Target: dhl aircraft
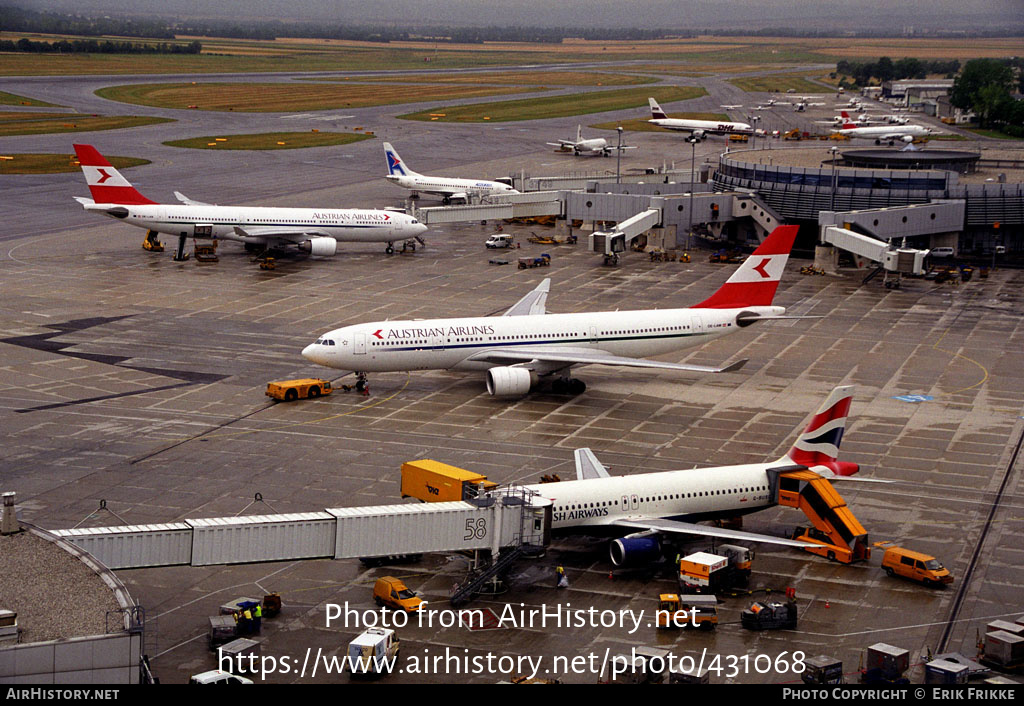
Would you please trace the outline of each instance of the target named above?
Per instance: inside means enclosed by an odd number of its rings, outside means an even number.
[[[362,209],[251,207],[220,206],[194,201],[175,191],[180,204],[159,204],[142,195],[91,145],[74,144],[74,147],[93,198],[74,197],[84,208],[150,231],[184,238],[188,237],[233,240],[262,250],[292,248],[319,256],[333,256],[336,252],[338,242],[384,242],[389,255],[395,243],[418,238],[428,228],[413,217],[395,211]]]
[[[753,134],[753,129],[750,125],[745,123],[721,122],[689,119],[669,118],[653,97],[649,97],[649,102],[653,118],[646,122],[663,128],[690,132],[693,137],[702,140],[711,134],[721,135],[730,134]]]
[[[615,566],[655,561],[662,556],[665,536],[690,535],[768,543],[807,549],[809,542],[697,524],[701,521],[741,516],[777,505],[778,473],[810,470],[829,480],[862,480],[866,482],[888,482],[851,478],[859,469],[857,464],[837,460],[852,397],[853,386],[834,387],[785,456],[773,462],[618,476],[612,476],[588,448],[575,450],[577,480],[525,486],[552,503],[552,532],[611,535],[633,532],[610,543],[608,550]]]
[[[735,372],[747,361],[743,360],[721,368],[656,361],[645,358],[699,345],[760,321],[785,317],[785,307],[771,305],[799,226],[778,226],[713,296],[691,308],[561,314],[545,314],[550,282],[547,278],[500,317],[486,317],[372,322],[347,326],[324,333],[302,351],[304,357],[323,366],[357,372],[363,379],[368,372],[397,372],[434,369],[485,372],[488,393],[497,396],[519,396],[527,394],[541,378],[551,379],[553,392],[579,394],[585,390],[585,382],[569,377],[572,366],[594,364],[665,369],[704,373]]]
[[[408,168],[389,142],[384,142],[383,146],[386,154],[388,174],[384,176],[389,182],[418,194],[422,193],[441,196],[444,204],[448,204],[453,200],[460,200],[466,202],[475,197],[484,197],[495,194],[515,194],[519,192],[510,185],[503,182],[422,175]]]

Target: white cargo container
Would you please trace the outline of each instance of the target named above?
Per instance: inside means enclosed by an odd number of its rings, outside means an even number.
[[[194,566],[300,559],[329,558],[333,555],[335,538],[335,521],[333,516],[325,512],[302,513],[185,520],[193,532],[192,562]]]
[[[192,529],[187,523],[168,523],[164,524],[137,525],[56,530],[51,533],[70,542],[89,553],[109,569],[136,568],[190,564],[192,554]]]

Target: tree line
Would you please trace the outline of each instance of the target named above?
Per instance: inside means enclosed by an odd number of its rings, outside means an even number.
[[[955,79],[950,94],[950,103],[956,107],[974,112],[981,127],[995,129],[1014,137],[1024,137],[1024,101],[1014,97],[1014,93],[1024,91],[1024,58],[1003,59],[977,59],[966,62],[963,69]]]
[[[69,54],[73,53],[108,54],[199,54],[203,48],[199,40],[187,43],[149,42],[138,42],[85,39],[81,40],[33,41],[23,37],[17,41],[9,40],[0,40],[0,52],[45,53]]]
[[[894,60],[889,57],[883,57],[873,62],[853,62],[841,59],[837,64],[836,73],[841,77],[848,77],[854,81],[852,85],[847,83],[844,87],[860,87],[892,80],[911,79],[923,79],[931,75],[941,75],[952,79],[960,69],[960,62],[954,59],[948,60],[923,60],[910,57]]]

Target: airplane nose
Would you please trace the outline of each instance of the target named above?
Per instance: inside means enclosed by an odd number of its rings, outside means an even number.
[[[318,362],[316,358],[315,353],[318,347],[314,344],[308,344],[302,351],[302,356],[307,359],[315,363]]]

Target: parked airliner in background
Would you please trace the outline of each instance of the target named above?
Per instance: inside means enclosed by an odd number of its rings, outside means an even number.
[[[690,132],[695,137],[702,140],[708,135],[713,134],[721,135],[732,134],[753,134],[753,129],[750,125],[745,123],[721,122],[689,119],[669,118],[653,97],[649,97],[649,102],[653,118],[646,122],[663,128]]]
[[[360,373],[437,369],[462,371],[485,370],[488,393],[498,396],[525,396],[541,377],[553,379],[553,392],[583,393],[586,384],[568,376],[574,365],[598,364],[679,370],[706,373],[732,372],[740,368],[746,360],[718,368],[648,360],[642,356],[658,355],[696,346],[761,320],[784,317],[785,308],[771,305],[799,226],[778,226],[713,296],[691,308],[544,315],[550,282],[547,278],[500,317],[488,317],[374,322],[343,327],[325,333],[302,351],[302,355],[316,364]]]
[[[443,203],[447,204],[454,200],[469,201],[474,198],[480,198],[496,194],[514,194],[519,192],[510,185],[505,182],[422,175],[408,168],[390,143],[384,142],[388,173],[385,178],[390,182],[417,194],[422,193],[441,196]]]
[[[575,140],[560,140],[555,143],[545,143],[548,145],[558,147],[565,151],[572,151],[574,155],[601,155],[607,157],[617,151],[622,151],[636,148],[635,146],[615,145],[609,144],[605,138],[597,138],[583,139],[581,125],[578,126]]]
[[[617,566],[657,560],[663,554],[663,537],[675,535],[693,535],[735,540],[744,540],[807,548],[809,542],[697,524],[697,521],[737,517],[777,505],[777,480],[771,477],[773,473],[810,470],[830,480],[861,480],[850,477],[859,470],[858,464],[838,461],[839,448],[852,398],[852,385],[834,388],[787,453],[777,461],[612,477],[589,449],[577,449],[575,453],[577,480],[530,485],[526,488],[553,502],[552,532],[598,534],[620,534],[624,531],[635,532],[611,542],[609,548],[612,562]]]
[[[74,144],[74,148],[93,198],[74,197],[87,211],[96,212],[154,232],[183,237],[235,240],[261,250],[292,248],[319,256],[330,256],[336,254],[337,242],[382,242],[387,244],[387,252],[392,252],[394,243],[417,238],[428,229],[413,217],[391,210],[332,209],[220,206],[194,201],[175,191],[180,204],[159,204],[142,195],[91,145]]]
[[[875,139],[875,145],[887,140],[891,145],[897,140],[909,143],[920,137],[924,137],[935,134],[932,129],[924,126],[916,125],[860,127],[852,123],[846,123],[837,132],[845,137]]]

